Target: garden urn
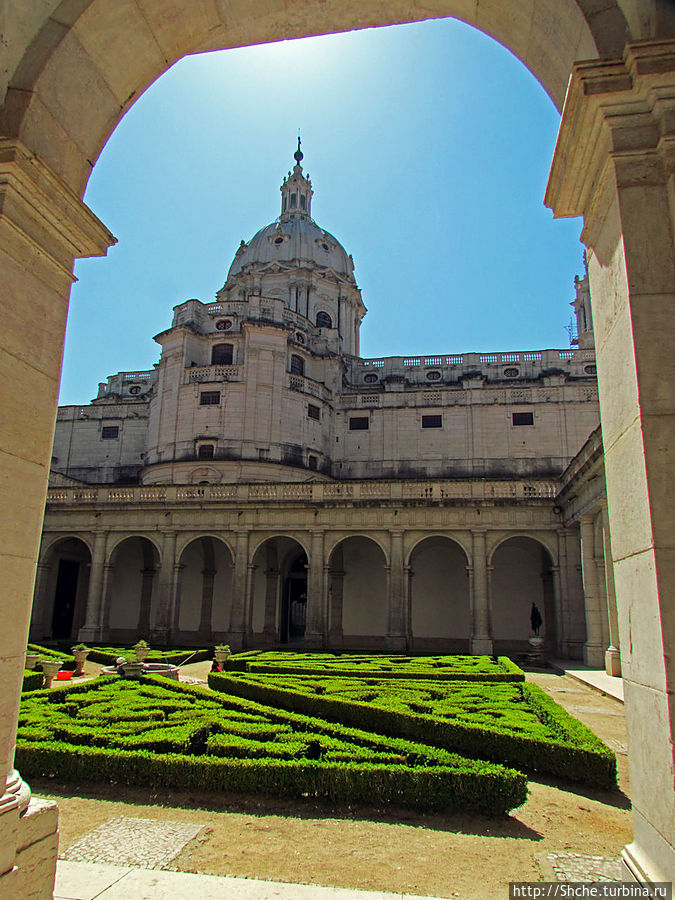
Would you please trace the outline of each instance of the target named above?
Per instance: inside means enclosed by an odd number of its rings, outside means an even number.
[[[42,670],[45,678],[45,687],[51,687],[52,681],[63,665],[63,660],[47,659],[43,659],[41,663]]]
[[[27,669],[34,669],[38,663],[41,654],[35,652],[27,651],[26,656],[25,665]]]
[[[218,664],[221,665],[226,662],[230,655],[231,655],[231,651],[229,649],[219,648],[214,649],[214,657]]]
[[[137,645],[133,648],[138,662],[143,663],[148,657],[150,649],[147,645]]]
[[[73,648],[72,651],[76,664],[75,673],[74,671],[75,676],[79,676],[83,675],[83,668],[90,651],[87,649],[82,650]]]

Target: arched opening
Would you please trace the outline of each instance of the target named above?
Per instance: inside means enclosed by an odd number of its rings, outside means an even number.
[[[329,561],[329,643],[333,646],[343,646],[347,648],[385,648],[388,628],[388,611],[386,558],[380,546],[372,539],[362,536],[354,536],[342,540],[332,551]]]
[[[251,583],[251,605],[249,625],[249,645],[272,645],[278,643],[289,645],[300,645],[304,642],[306,618],[308,557],[305,550],[297,540],[284,536],[267,539],[256,551],[252,561],[253,568]]]
[[[223,541],[211,536],[204,536],[191,541],[183,550],[179,559],[179,574],[171,630],[172,641],[194,644],[212,643],[226,636],[230,629],[232,602],[233,559],[229,548]]]
[[[157,587],[157,578],[160,562],[159,552],[150,540],[141,536],[134,536],[125,539],[115,547],[110,557],[104,619],[104,632],[109,640],[117,640],[125,642],[149,638],[154,621]]]
[[[558,632],[553,579],[553,561],[549,552],[538,540],[524,536],[517,536],[508,539],[499,545],[492,556],[491,593],[491,614],[492,636],[496,653],[529,652],[528,641],[532,633],[531,617],[534,605],[542,621],[538,635],[544,638],[544,651],[553,654],[557,647],[557,636]]]
[[[304,359],[296,354],[292,354],[290,361],[290,373],[302,376],[305,372],[305,363]]]
[[[332,328],[332,321],[330,316],[327,312],[323,311],[319,311],[316,317],[316,326],[320,328]]]
[[[91,563],[91,554],[87,545],[80,538],[70,537],[57,541],[48,552],[38,571],[35,593],[35,607],[31,629],[32,639],[75,640],[85,620],[87,596]]]
[[[454,540],[441,536],[433,536],[420,541],[414,548],[410,556],[409,569],[409,615],[411,644],[414,650],[445,652],[468,652],[471,638],[471,614],[466,552]]]

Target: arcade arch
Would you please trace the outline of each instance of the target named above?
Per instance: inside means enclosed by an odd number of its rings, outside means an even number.
[[[384,637],[388,630],[388,594],[387,561],[383,550],[374,539],[364,536],[351,536],[338,542],[329,555],[329,632],[332,645],[340,645],[342,641],[350,647],[371,647],[384,646]]]
[[[531,616],[533,604],[538,609],[543,621],[539,633],[545,640],[544,648],[550,653],[556,652],[558,629],[554,591],[553,560],[549,551],[542,542],[528,536],[513,536],[502,541],[493,552],[491,560],[491,626],[495,652],[529,651],[528,640],[531,634]]]
[[[190,541],[184,548],[179,556],[176,599],[171,630],[172,640],[184,639],[194,642],[210,643],[214,640],[214,636],[229,631],[232,607],[232,584],[234,567],[232,553],[225,542],[213,536],[201,536]]]
[[[464,549],[455,541],[447,537],[437,535],[424,538],[415,545],[410,555],[408,571],[409,581],[409,626],[412,649],[451,652],[469,652],[472,630],[468,562]]]
[[[58,538],[44,551],[39,565],[34,604],[33,631],[50,640],[75,640],[85,620],[87,595],[92,557],[90,548],[84,540],[75,536]]]
[[[154,617],[153,605],[156,601],[157,585],[157,576],[160,564],[160,554],[153,542],[144,536],[130,536],[119,541],[112,550],[109,557],[106,595],[104,599],[104,614],[103,629],[109,640],[131,641],[149,637]]]
[[[265,539],[255,551],[252,558],[251,595],[249,626],[249,642],[255,641],[265,644],[281,643],[291,645],[302,645],[305,637],[307,609],[307,577],[308,559],[306,550],[296,539],[286,536],[279,536]]]

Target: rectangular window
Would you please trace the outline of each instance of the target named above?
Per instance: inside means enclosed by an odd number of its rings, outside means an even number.
[[[310,454],[308,457],[308,468],[312,470],[317,470],[318,466],[318,457]]]
[[[533,419],[533,412],[518,412],[512,414],[512,424],[515,426],[531,426],[534,424]]]
[[[102,426],[101,437],[103,439],[117,439],[119,436],[119,426]]]
[[[422,415],[422,428],[442,428],[442,415]]]
[[[320,420],[320,408],[312,404],[308,404],[307,413],[308,417],[316,420]]]
[[[200,444],[198,450],[198,459],[214,459],[214,445],[210,444]]]
[[[200,405],[206,406],[211,405],[220,405],[220,391],[205,391],[200,393]]]
[[[349,430],[369,430],[369,417],[350,417],[349,422]]]
[[[269,460],[270,456],[270,451],[268,449],[258,448],[258,458],[260,461]]]

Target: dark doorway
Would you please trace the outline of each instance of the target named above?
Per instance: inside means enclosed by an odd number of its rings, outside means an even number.
[[[285,579],[282,601],[280,631],[280,639],[282,643],[298,643],[304,640],[306,620],[307,588],[307,557],[305,553],[301,553],[292,564]]]
[[[66,559],[60,559],[59,564],[55,591],[52,624],[52,635],[54,639],[71,639],[72,631],[76,600],[80,566],[78,561]]]

